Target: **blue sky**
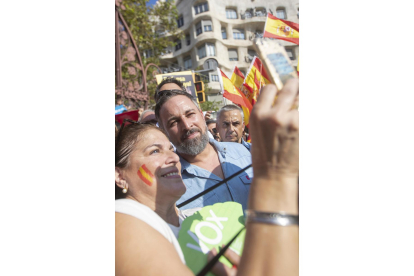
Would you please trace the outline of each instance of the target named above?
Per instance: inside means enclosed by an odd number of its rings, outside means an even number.
[[[150,0],[148,4],[147,5],[149,6],[153,6],[157,1],[158,0]]]

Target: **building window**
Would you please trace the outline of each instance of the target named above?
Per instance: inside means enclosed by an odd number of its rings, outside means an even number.
[[[191,69],[192,65],[192,60],[190,56],[189,56],[185,58],[184,59],[184,69]]]
[[[187,34],[186,37],[186,41],[188,47],[191,43],[191,41],[190,34]]]
[[[216,70],[218,66],[218,62],[214,59],[212,58],[210,58],[206,60],[203,65],[203,69],[206,70],[211,69]]]
[[[202,33],[202,27],[201,20],[196,26],[196,34],[197,36]]]
[[[219,82],[219,78],[217,74],[211,74],[210,77],[210,81],[215,82]]]
[[[206,1],[205,3],[199,4],[201,5],[194,6],[195,13],[197,16],[197,14],[209,11],[208,4]]]
[[[237,14],[236,10],[232,9],[226,9],[226,18],[229,19],[237,19]]]
[[[203,20],[202,23],[204,27],[204,31],[207,32],[212,31],[212,21],[208,20]]]
[[[198,48],[198,53],[199,59],[201,59],[207,56],[215,56],[215,45],[211,43],[207,43],[202,46],[203,47]]]
[[[244,30],[240,29],[233,29],[233,38],[239,40],[243,40],[245,39]]]
[[[177,24],[179,28],[180,27],[184,25],[184,22],[182,14],[177,20]]]
[[[177,51],[181,49],[182,45],[181,44],[181,40],[176,40],[175,43],[175,51]]]
[[[293,49],[289,48],[285,49],[287,54],[291,60],[295,60],[295,57]]]
[[[196,34],[197,36],[201,34],[203,32],[203,28],[205,33],[206,32],[212,31],[212,21],[210,20],[203,20],[196,24]]]
[[[235,49],[229,49],[228,52],[229,56],[229,60],[232,61],[238,61],[238,57],[237,50]]]
[[[287,19],[286,16],[285,8],[277,8],[276,11],[276,17],[280,19]]]
[[[227,39],[226,29],[224,28],[222,28],[221,31],[222,35],[222,39]]]

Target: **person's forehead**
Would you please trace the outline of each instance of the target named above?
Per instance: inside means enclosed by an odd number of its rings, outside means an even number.
[[[169,147],[169,139],[160,131],[156,129],[151,129],[146,131],[145,131],[140,138],[141,139],[137,142],[135,146],[135,150],[142,151],[150,145],[155,144],[159,144],[164,146],[165,147]]]
[[[165,90],[171,90],[176,89],[181,90],[181,88],[175,83],[168,83],[164,84],[161,88],[160,86],[160,91]]]
[[[227,120],[231,119],[232,120],[241,119],[241,112],[238,110],[231,110],[229,111],[225,111],[221,113],[220,119],[223,120],[227,119]]]
[[[210,123],[209,125],[208,123],[208,128],[215,128],[216,127],[216,123]]]
[[[193,102],[188,97],[180,95],[177,95],[167,100],[167,102],[161,107],[160,114],[163,114],[175,115],[177,116],[182,114],[180,113],[184,113],[188,110],[197,110],[197,108]]]

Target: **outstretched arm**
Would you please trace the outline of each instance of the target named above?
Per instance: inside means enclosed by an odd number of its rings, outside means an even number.
[[[276,103],[272,106],[276,93],[276,86],[268,85],[263,89],[250,117],[252,145],[252,154],[254,177],[250,191],[248,209],[257,211],[278,213],[283,212],[293,215],[298,215],[298,174],[299,138],[298,111],[292,107],[298,94],[298,82],[295,78],[287,82],[279,94]],[[256,222],[250,223],[248,222],[244,249],[237,275],[298,275],[299,255],[298,237],[299,231],[298,226],[281,226]]]

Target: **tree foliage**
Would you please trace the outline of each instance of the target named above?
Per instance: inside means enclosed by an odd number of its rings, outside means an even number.
[[[200,103],[200,108],[204,111],[218,111],[220,108],[220,101],[206,101],[202,103]]]
[[[183,39],[184,35],[177,25],[178,12],[173,1],[169,0],[165,1],[158,1],[153,7],[147,6],[148,0],[121,0],[123,8],[119,10],[127,23],[132,35],[132,37],[137,45],[143,65],[145,69],[147,64],[152,63],[159,65],[160,63],[159,57],[165,49],[174,46],[174,40],[178,38]],[[150,98],[150,107],[154,104],[152,97],[156,87],[156,83],[153,77],[152,78],[155,67],[149,67],[147,74],[147,78],[148,90]],[[124,79],[133,79],[136,75],[135,69],[131,66],[122,68],[122,75]]]
[[[159,64],[159,56],[165,49],[165,48],[174,46],[174,40],[176,37],[183,38],[182,32],[177,26],[178,12],[173,1],[158,1],[157,4],[152,7],[146,5],[150,0],[123,0],[122,2],[126,9],[120,11],[129,26],[130,30],[140,52],[144,65],[151,63]],[[144,51],[151,50],[153,55],[150,57],[144,58]]]

